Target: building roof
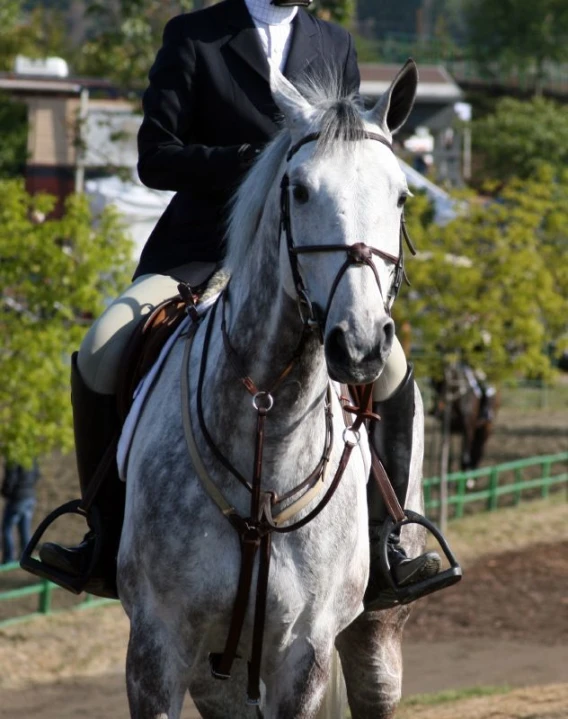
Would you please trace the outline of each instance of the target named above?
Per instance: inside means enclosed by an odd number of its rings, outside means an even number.
[[[10,72],[0,72],[0,89],[9,92],[14,95],[28,96],[33,95],[43,95],[74,96],[80,94],[81,90],[85,88],[93,92],[114,96],[120,94],[115,86],[110,82],[101,78],[79,77],[63,77],[21,74]]]
[[[456,102],[463,99],[463,92],[444,67],[440,65],[418,65],[419,79],[417,94],[417,101],[445,104]],[[401,67],[399,64],[360,64],[361,80],[361,95],[369,97],[377,97],[385,92]]]
[[[65,95],[70,96],[79,94],[83,88],[106,95],[117,96],[121,92],[110,82],[101,78],[78,77],[58,77],[23,75],[11,72],[0,73],[0,89],[21,95]],[[419,67],[419,82],[417,96],[417,101],[432,102],[444,104],[458,101],[464,97],[462,91],[442,65],[424,65]],[[377,97],[386,91],[400,68],[399,64],[361,64],[361,95],[369,97]]]

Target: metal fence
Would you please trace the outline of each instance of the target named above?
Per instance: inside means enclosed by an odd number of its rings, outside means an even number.
[[[458,519],[469,513],[494,510],[503,505],[513,506],[524,500],[547,497],[553,489],[568,485],[568,451],[557,454],[524,459],[464,472],[456,472],[448,475],[448,514],[450,518]],[[2,588],[4,578],[11,574],[19,583],[18,572],[23,575],[21,583],[30,578],[29,574],[24,574],[17,563],[0,566],[0,627],[59,611],[88,608],[113,603],[111,599],[101,599],[88,595],[77,603],[69,605],[69,595],[60,591],[59,587],[46,580],[6,589]],[[436,519],[440,506],[439,492],[440,488],[440,477],[432,477],[424,480],[424,493],[426,514]],[[67,599],[66,606],[59,602],[54,606],[54,597],[64,595]],[[35,598],[34,606],[23,606],[22,600],[29,597]],[[2,604],[13,602],[16,606],[9,605],[3,611]]]
[[[54,606],[54,597],[63,594],[58,586],[46,580],[40,580],[32,584],[26,584],[25,580],[31,576],[23,572],[17,562],[0,565],[0,627],[31,619],[31,618],[71,609],[82,609],[105,605],[115,600],[109,599],[102,599],[88,595],[71,605],[63,606]],[[6,577],[13,578],[12,584],[20,584],[11,589],[1,589]],[[29,597],[34,598],[33,604],[35,608],[22,601]],[[1,604],[5,604],[5,609],[2,608]]]
[[[448,488],[448,517],[455,519],[462,518],[469,509],[473,513],[486,510],[492,511],[502,506],[516,506],[524,499],[544,498],[548,497],[552,488],[557,488],[568,484],[568,451],[556,454],[523,459],[483,468],[449,474],[447,478]],[[440,490],[441,482],[439,477],[424,479],[424,496],[426,514],[434,518],[438,515],[440,507]]]

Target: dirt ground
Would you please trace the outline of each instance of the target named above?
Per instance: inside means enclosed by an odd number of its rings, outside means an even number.
[[[405,631],[403,695],[409,703],[402,706],[396,719],[566,719],[568,712],[568,508],[564,493],[547,500],[492,514],[477,515],[450,526],[451,543],[464,565],[464,579],[458,586],[417,602]],[[0,716],[18,719],[116,719],[128,716],[123,671],[128,628],[126,619],[119,605],[62,614],[0,629]],[[476,687],[509,687],[518,690],[445,702],[431,706],[412,703],[412,696]],[[196,713],[187,705],[183,719],[196,719]]]
[[[565,491],[545,501],[532,502],[491,514],[479,514],[450,525],[451,545],[464,567],[464,580],[456,587],[416,603],[405,632],[403,695],[405,699],[396,719],[568,719],[568,508]],[[0,716],[15,719],[117,719],[128,716],[124,679],[124,659],[129,627],[120,605],[76,612],[67,612],[0,629]],[[502,409],[487,448],[485,464],[493,464],[518,458],[568,450],[567,411]],[[76,496],[76,475],[72,457],[53,457],[42,465],[43,479],[38,486],[37,522],[50,510]],[[474,687],[510,687],[492,695],[415,704],[415,695],[468,690]],[[82,537],[83,527],[77,518],[60,521],[49,537],[69,542]],[[24,574],[0,576],[0,587],[5,590],[34,580]],[[61,591],[52,597],[55,609],[77,604],[77,599]],[[431,418],[427,419],[427,454],[436,451],[436,429]],[[17,601],[19,613],[31,612],[37,605],[37,597],[28,597]],[[1,603],[0,618],[14,613],[14,604]],[[183,719],[195,719],[197,715],[188,705]],[[426,465],[425,476],[437,473]]]

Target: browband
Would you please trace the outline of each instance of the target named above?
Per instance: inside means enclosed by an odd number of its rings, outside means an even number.
[[[287,154],[286,161],[289,162],[292,157],[306,144],[318,140],[320,136],[320,132],[315,132],[307,135],[294,145],[292,147]],[[394,151],[391,143],[381,135],[371,132],[364,132],[363,136],[359,139],[370,139],[378,141],[385,145],[392,151]]]

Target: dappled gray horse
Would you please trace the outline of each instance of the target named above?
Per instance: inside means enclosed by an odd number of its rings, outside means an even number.
[[[390,147],[391,135],[406,119],[414,99],[417,78],[414,63],[407,63],[387,93],[366,113],[351,98],[340,98],[330,87],[298,91],[277,73],[272,78],[272,92],[285,118],[285,128],[266,149],[240,188],[232,211],[226,261],[229,282],[212,308],[175,343],[146,403],[133,440],[127,472],[126,512],[118,565],[119,593],[131,623],[127,662],[127,683],[131,716],[140,719],[177,719],[187,689],[205,719],[256,717],[290,719],[315,717],[323,704],[337,646],[343,665],[352,717],[391,717],[400,696],[402,628],[408,608],[361,614],[369,563],[366,487],[371,458],[365,432],[346,431],[335,383],[371,384],[381,372],[390,351],[393,332],[390,310],[401,276],[401,212],[408,191],[405,178]],[[266,528],[273,516],[279,528],[263,546],[271,565],[261,551],[251,568],[250,598],[238,627],[238,649],[227,663],[228,634],[235,621],[234,607],[248,536],[235,531],[251,513],[250,483],[258,475],[261,458],[262,490],[255,503]],[[423,411],[418,389],[407,508],[421,511],[420,475],[423,445]],[[404,526],[401,541],[411,556],[420,552],[424,538],[419,526]],[[247,703],[247,659],[259,675],[260,696],[255,696],[255,677],[248,676],[248,695],[257,707]],[[327,716],[341,717],[339,705],[333,705]],[[211,676],[211,665],[216,675],[233,676],[222,683]],[[302,526],[290,533],[279,533],[295,522]],[[340,459],[351,454],[341,475]]]

